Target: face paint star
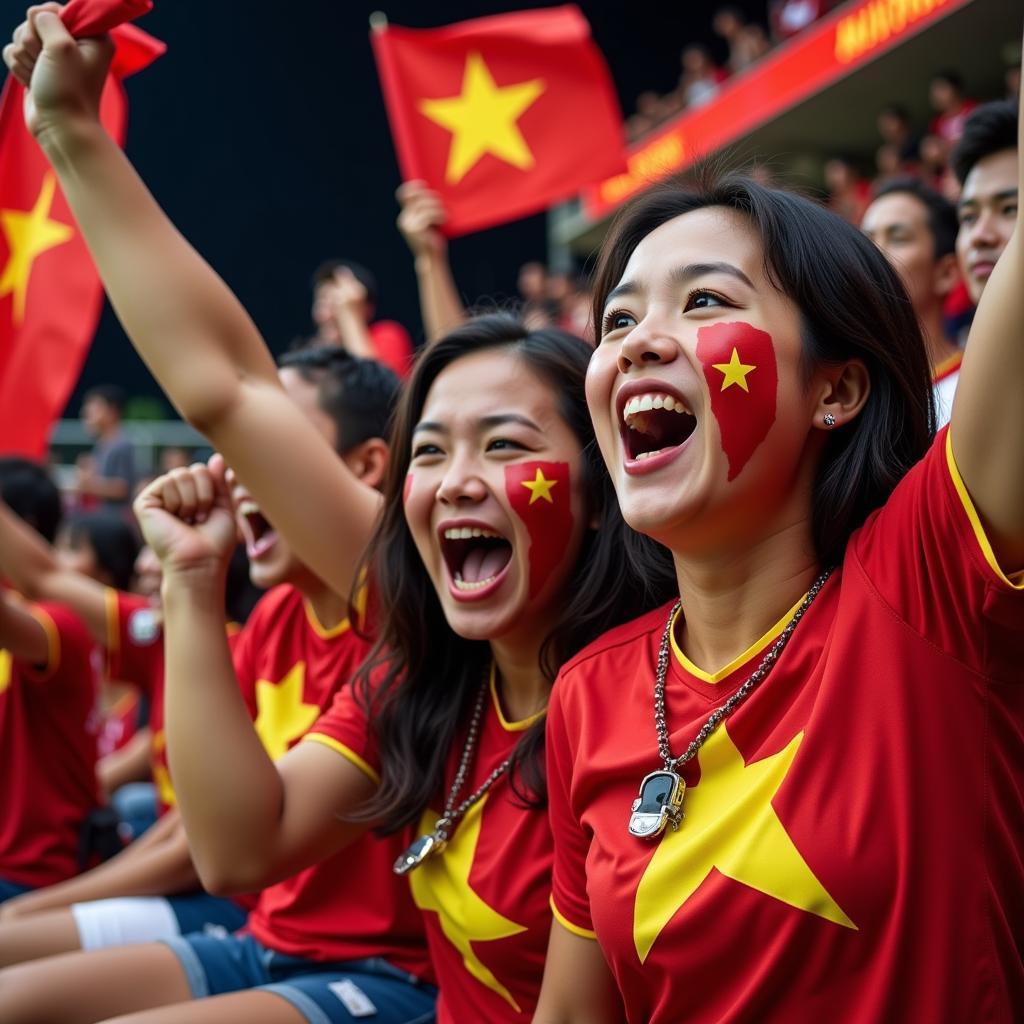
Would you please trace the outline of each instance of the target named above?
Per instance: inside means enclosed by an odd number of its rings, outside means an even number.
[[[521,1011],[512,994],[480,960],[474,951],[472,943],[497,940],[521,933],[527,929],[501,915],[479,897],[469,883],[481,829],[483,809],[487,801],[486,795],[467,812],[442,854],[429,859],[409,876],[414,901],[421,910],[437,912],[444,935],[460,953],[467,971],[482,984],[502,997],[517,1013]],[[427,812],[421,821],[421,835],[432,830],[437,820],[438,814]]]
[[[662,930],[703,883],[712,870],[804,912],[813,914],[855,931],[856,927],[809,868],[770,802],[783,783],[804,735],[799,732],[782,751],[747,765],[723,724],[714,731],[699,754],[700,781],[686,791],[683,823],[678,831],[664,833],[637,889],[634,913],[634,942],[640,962],[644,962]]]
[[[13,295],[12,315],[14,324],[19,327],[24,319],[28,287],[34,260],[49,249],[69,241],[74,235],[73,227],[49,218],[55,190],[55,179],[53,173],[47,173],[43,179],[38,197],[32,209],[28,211],[5,209],[0,211],[0,226],[6,239],[8,258],[0,278],[0,296]]]
[[[9,651],[5,649],[0,649],[0,695],[8,688],[10,683],[12,658]]]
[[[724,375],[721,387],[721,392],[733,385],[737,385],[749,394],[749,388],[745,377],[750,373],[758,368],[754,365],[744,364],[740,361],[738,351],[734,346],[729,363],[712,364],[714,369],[718,370]]]
[[[320,710],[318,704],[303,703],[305,662],[300,661],[293,666],[280,682],[276,683],[261,679],[256,682],[256,700],[258,712],[255,722],[255,729],[270,757],[276,760],[285,754],[292,743],[306,733],[319,716]]]
[[[544,91],[545,85],[541,78],[502,87],[498,87],[480,53],[471,52],[466,59],[461,93],[455,97],[421,100],[418,107],[424,115],[452,133],[445,176],[447,184],[456,184],[488,153],[521,170],[529,170],[536,161],[517,125],[518,119]]]
[[[553,479],[550,480],[544,477],[542,470],[538,467],[534,480],[530,481],[522,481],[522,486],[530,490],[531,496],[528,505],[532,505],[536,501],[540,499],[546,500],[549,503],[553,504],[553,499],[551,495],[551,491],[558,481]]]

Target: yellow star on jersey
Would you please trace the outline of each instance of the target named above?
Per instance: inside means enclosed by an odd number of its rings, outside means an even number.
[[[541,469],[537,468],[534,480],[530,481],[522,481],[522,486],[531,491],[531,495],[528,505],[532,505],[535,501],[543,499],[549,503],[553,504],[553,499],[551,495],[551,490],[559,482],[555,479],[546,479]]]
[[[55,178],[51,172],[44,176],[37,200],[30,211],[0,209],[0,225],[7,242],[8,258],[0,279],[0,298],[13,294],[12,316],[16,326],[20,326],[24,318],[27,290],[34,260],[47,250],[70,240],[74,234],[73,227],[49,218],[55,190]]]
[[[683,808],[685,816],[678,832],[665,832],[638,886],[634,914],[634,942],[640,961],[644,962],[661,931],[714,869],[723,875],[789,905],[856,931],[856,927],[809,868],[770,803],[785,779],[804,735],[799,732],[782,751],[747,765],[723,724],[714,732],[700,752],[700,781],[686,792]]]
[[[0,695],[9,687],[11,675],[12,658],[10,652],[5,649],[0,649]]]
[[[461,94],[450,98],[421,100],[418,107],[424,115],[452,133],[445,176],[447,184],[457,184],[487,152],[521,170],[530,169],[536,162],[517,125],[519,118],[546,89],[542,78],[501,87],[497,86],[483,57],[478,52],[470,52],[466,59]]]
[[[176,796],[167,767],[157,756],[166,748],[166,736],[165,731],[161,730],[154,734],[151,741],[154,758],[152,769],[153,780],[160,800],[166,807],[172,807],[176,805]]]
[[[301,661],[295,664],[279,683],[259,679],[256,684],[256,700],[258,712],[255,724],[255,729],[270,757],[275,760],[284,755],[292,743],[306,733],[320,715],[319,705],[303,703],[305,663]]]
[[[736,384],[749,394],[749,388],[746,378],[748,374],[757,369],[755,365],[743,364],[740,360],[737,350],[734,346],[729,363],[712,364],[714,368],[718,370],[724,375],[721,387],[721,392]]]
[[[486,795],[468,811],[456,830],[443,854],[428,859],[409,875],[414,902],[420,909],[438,913],[443,933],[462,956],[464,965],[472,976],[504,999],[517,1013],[521,1010],[511,993],[479,959],[471,946],[473,942],[493,941],[521,933],[527,929],[501,915],[479,897],[469,883],[482,823],[482,812],[487,800]],[[432,830],[438,818],[436,813],[428,811],[421,818],[421,835]]]

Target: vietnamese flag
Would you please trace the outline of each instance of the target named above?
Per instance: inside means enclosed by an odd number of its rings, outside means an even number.
[[[430,30],[413,30],[388,26],[372,31],[372,42],[403,180],[421,179],[440,194],[446,208],[445,234],[456,236],[527,215],[578,192],[581,187],[626,168],[622,118],[605,61],[591,39],[588,23],[575,5],[487,17]]]
[[[65,405],[77,379],[100,314],[103,293],[101,282],[48,161],[22,121],[24,88],[10,75],[0,95],[0,452],[43,458],[51,426]],[[101,121],[111,137],[123,145],[128,103],[120,80],[147,66],[165,50],[165,45],[138,29],[122,23],[151,9],[151,0],[72,0],[61,13],[66,26],[76,37],[112,32],[116,48],[110,75],[101,100]]]
[[[568,464],[563,462],[535,461],[530,460],[505,466],[505,481],[506,493],[514,510],[526,526],[530,537],[529,560],[530,574],[528,594],[531,599],[540,592],[554,571],[565,560],[573,530],[573,518]]]

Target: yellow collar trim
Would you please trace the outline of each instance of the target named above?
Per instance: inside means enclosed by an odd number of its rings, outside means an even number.
[[[671,649],[676,660],[684,670],[705,683],[716,684],[725,679],[764,648],[778,638],[796,611],[806,598],[806,593],[790,608],[770,630],[739,655],[716,672],[709,673],[694,664],[679,647],[675,633],[675,625],[679,612],[673,618],[670,630]]]
[[[312,604],[308,599],[304,597],[303,601],[308,623],[318,637],[325,639],[332,639],[342,634],[350,628],[350,620],[347,616],[334,626],[329,628],[324,626],[320,621]]]
[[[494,707],[501,726],[505,731],[512,732],[524,731],[535,723],[547,713],[545,708],[524,719],[510,722],[504,717],[496,685],[496,668],[492,662],[489,684]]]

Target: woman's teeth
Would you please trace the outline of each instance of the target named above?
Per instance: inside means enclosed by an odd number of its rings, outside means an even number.
[[[690,414],[684,403],[679,399],[665,393],[652,393],[633,397],[626,404],[623,411],[623,418],[626,425],[632,428],[637,428],[632,419],[639,414],[655,410],[673,411],[681,415]]]
[[[444,538],[447,540],[466,540],[476,538],[486,538],[503,539],[501,534],[485,529],[473,527],[464,527],[460,528],[452,528],[444,530]]]
[[[454,583],[457,590],[464,591],[473,591],[478,590],[494,582],[500,574],[496,574],[482,580],[471,582],[463,580],[460,572],[454,573]]]

